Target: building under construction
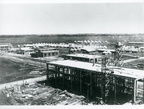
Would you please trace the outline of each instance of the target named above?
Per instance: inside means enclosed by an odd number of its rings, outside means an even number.
[[[142,70],[128,69],[130,68],[115,67],[109,66],[110,69],[113,69],[111,70],[107,69],[106,68],[104,73],[102,69],[103,68],[101,64],[93,64],[88,62],[84,62],[71,60],[63,60],[61,61],[55,61],[47,63],[47,80],[48,84],[52,85],[55,87],[60,88],[74,92],[78,94],[81,94],[87,97],[88,100],[94,100],[98,97],[102,99],[106,104],[110,104],[125,103],[129,101],[132,101],[132,103],[143,102],[144,100],[144,90],[144,71]]]
[[[134,69],[126,68],[123,67],[122,54],[122,47],[123,45],[119,43],[118,42],[115,46],[115,53],[113,57],[110,57],[112,56],[106,54],[106,55],[96,57],[94,54],[94,56],[80,55],[67,55],[66,59],[67,58],[72,60],[70,60],[55,61],[47,63],[47,83],[56,87],[64,89],[83,95],[87,97],[87,100],[96,100],[96,98],[100,98],[104,103],[109,104],[118,104],[118,103],[122,104],[127,102],[136,103],[144,103],[144,71],[142,70],[138,70]],[[95,60],[99,59],[102,61],[100,63]],[[94,59],[94,61],[91,63],[90,59]],[[83,60],[85,61],[81,61],[81,59]]]

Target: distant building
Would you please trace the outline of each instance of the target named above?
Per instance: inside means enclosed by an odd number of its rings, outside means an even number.
[[[101,61],[102,58],[100,57],[102,56],[96,55],[82,54],[67,54],[69,55],[65,55],[64,58],[65,59],[75,60],[80,61],[94,63],[99,63],[100,65]]]
[[[35,52],[30,55],[33,57],[46,57],[59,56],[59,50],[58,50],[54,48],[37,48],[37,50],[35,50]]]
[[[114,53],[115,53],[115,50],[113,49],[97,49],[97,51],[102,53],[104,52],[111,53],[109,52]]]
[[[13,47],[9,49],[9,52],[12,53],[18,53],[16,52],[20,49],[18,48]]]
[[[83,53],[89,54],[97,51],[95,50],[97,49],[90,47],[84,47],[82,48],[81,49],[82,54]]]
[[[12,48],[12,44],[8,43],[0,43],[0,51],[9,51],[10,48]]]
[[[23,47],[27,47],[32,48],[36,45],[32,44],[24,44]]]
[[[22,47],[17,50],[16,51],[17,54],[21,54],[25,55],[30,56],[31,53],[34,53],[34,49],[32,49],[28,47]]]
[[[144,51],[144,47],[139,47],[139,50],[143,52]]]
[[[128,45],[131,46],[142,46],[144,43],[144,42],[128,42]]]

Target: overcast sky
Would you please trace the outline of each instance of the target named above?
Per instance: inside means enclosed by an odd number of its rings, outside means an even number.
[[[61,34],[89,33],[144,33],[144,8],[142,3],[100,3],[93,3],[89,4],[85,3],[73,4],[69,3],[58,3],[52,4],[46,3],[44,4],[0,4],[0,34],[58,34],[56,33]]]

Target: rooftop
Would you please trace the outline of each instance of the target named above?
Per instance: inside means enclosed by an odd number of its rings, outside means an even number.
[[[11,45],[0,45],[0,47],[9,47]]]
[[[19,49],[22,49],[20,50],[28,51],[32,51],[34,50],[28,47],[23,47]]]
[[[57,61],[49,62],[50,64],[63,66],[77,68],[91,71],[100,72],[101,72],[101,65],[99,64],[95,64],[94,67],[92,63],[78,61],[68,60],[63,60],[61,61]],[[110,75],[113,75],[118,76],[131,78],[136,79],[140,79],[144,78],[144,71],[142,70],[132,69],[128,68],[112,67],[113,66],[109,67],[114,70],[114,73]]]
[[[57,50],[51,50],[49,51],[42,51],[42,53],[49,53],[56,52],[60,52]]]
[[[80,49],[85,50],[89,52],[96,51],[96,48],[89,46],[84,46],[84,47]]]
[[[38,50],[43,51],[55,50],[57,48],[38,48]]]
[[[84,54],[69,54],[66,56],[73,57],[85,58],[92,59],[102,57],[98,55],[94,55]]]
[[[144,42],[127,42],[130,44],[144,44]]]
[[[113,49],[103,49],[99,48],[101,49],[97,49],[97,51],[102,51],[105,52],[103,51],[115,52],[115,50]]]

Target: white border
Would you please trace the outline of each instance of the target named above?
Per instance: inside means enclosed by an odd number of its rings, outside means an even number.
[[[18,4],[29,3],[27,4],[34,3],[144,3],[144,0],[0,0],[0,4]],[[2,108],[7,109],[11,108],[14,109],[20,109],[24,108],[29,109],[37,109],[41,108],[46,109],[50,108],[54,109],[54,108],[58,109],[62,108],[64,109],[64,108],[68,109],[77,108],[87,108],[91,109],[94,108],[100,109],[98,108],[102,109],[105,108],[109,109],[113,109],[117,108],[118,109],[122,108],[125,109],[129,108],[133,109],[137,108],[135,109],[140,109],[144,108],[144,105],[136,106],[128,105],[122,106],[124,105],[116,106],[115,105],[109,106],[104,105],[106,106],[95,105],[97,106],[58,106],[60,105],[54,106],[4,106],[0,105],[0,109],[4,109]]]
[[[7,3],[5,4],[10,3],[16,4],[19,3],[144,3],[144,0],[0,0],[0,3]]]

